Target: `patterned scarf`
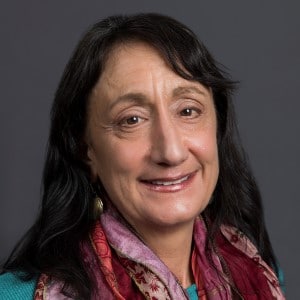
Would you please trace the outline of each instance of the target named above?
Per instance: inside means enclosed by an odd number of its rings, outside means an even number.
[[[115,299],[119,300],[130,299],[149,299],[153,300],[188,299],[188,295],[179,282],[166,266],[128,227],[125,223],[120,221],[118,214],[113,211],[107,211],[101,217],[101,221],[97,221],[90,235],[90,243],[84,243],[82,247],[82,255],[89,272],[94,275],[96,287],[92,293],[92,300],[101,299]],[[285,299],[281,291],[275,274],[260,257],[255,247],[243,234],[231,227],[223,226],[216,240],[216,251],[212,250],[209,256],[206,247],[206,228],[202,219],[197,217],[194,227],[194,248],[191,260],[192,269],[200,300],[224,300],[237,299],[254,300]],[[52,280],[45,275],[41,275],[36,289],[35,300],[50,299],[48,300],[77,299],[65,297],[61,292],[62,283]]]

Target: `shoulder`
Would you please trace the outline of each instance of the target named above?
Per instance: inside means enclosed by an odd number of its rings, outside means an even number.
[[[20,300],[18,299],[26,300],[33,299],[35,290],[36,283],[36,279],[33,279],[28,281],[24,281],[16,275],[12,273],[6,273],[1,275],[0,276],[0,300]]]

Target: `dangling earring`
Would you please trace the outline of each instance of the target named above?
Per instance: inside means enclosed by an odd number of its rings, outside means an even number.
[[[94,207],[93,214],[94,220],[100,219],[99,218],[101,215],[103,211],[103,203],[101,198],[97,195],[96,196],[94,199]]]

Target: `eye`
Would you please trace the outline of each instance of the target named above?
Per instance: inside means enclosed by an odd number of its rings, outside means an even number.
[[[126,117],[121,120],[119,124],[122,126],[130,126],[138,124],[144,121],[144,119],[138,116],[129,116],[131,117]]]
[[[133,116],[131,117],[126,119],[125,122],[126,124],[131,125],[137,124],[140,120],[141,119],[137,116]]]
[[[184,117],[193,117],[191,118],[199,116],[201,112],[199,109],[191,108],[184,108],[184,109],[180,111],[180,115]]]

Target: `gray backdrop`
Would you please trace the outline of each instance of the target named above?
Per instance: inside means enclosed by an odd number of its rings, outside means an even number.
[[[240,80],[240,88],[235,96],[235,100],[241,135],[263,195],[267,224],[275,250],[286,276],[287,294],[289,299],[298,299],[296,289],[300,282],[296,273],[300,268],[299,261],[299,198],[297,192],[299,181],[299,122],[298,115],[300,110],[298,91],[300,84],[299,69],[300,65],[299,4],[295,1],[262,0],[258,1],[221,0],[217,1],[157,1],[116,1],[19,1],[2,1],[0,5],[0,36],[1,40],[0,71],[1,103],[0,128],[1,132],[0,211],[0,259],[4,259],[20,237],[33,221],[37,211],[40,194],[39,188],[49,123],[49,110],[56,87],[66,62],[79,38],[88,25],[110,14],[154,11],[164,13],[174,17],[191,27],[205,43],[218,60],[228,67],[234,79]]]

